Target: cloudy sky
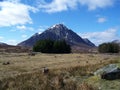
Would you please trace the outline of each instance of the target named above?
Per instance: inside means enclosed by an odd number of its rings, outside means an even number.
[[[0,42],[4,42],[13,45],[15,45],[20,42],[27,39],[34,34],[38,32],[40,33],[42,32],[49,27],[55,24],[61,23],[65,25],[84,38],[87,38],[97,45],[104,42],[108,42],[116,39],[120,39],[120,0],[0,0]]]

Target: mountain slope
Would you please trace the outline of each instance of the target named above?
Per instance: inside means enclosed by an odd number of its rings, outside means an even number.
[[[22,47],[18,46],[9,45],[5,43],[0,42],[0,52],[14,53],[20,53],[29,52],[30,50],[30,49],[26,47]]]
[[[9,46],[8,44],[0,42],[0,47],[4,47]]]
[[[120,44],[120,40],[115,40],[111,42],[116,43]]]
[[[115,40],[111,42],[116,43],[120,45],[120,40]]]
[[[70,29],[69,29],[65,26],[62,24],[57,24],[55,25],[54,25],[46,30],[42,33],[41,34],[37,33],[35,34],[27,40],[24,41],[18,44],[18,46],[26,46],[31,47],[39,40],[49,39],[54,40],[64,40],[69,44],[72,46],[85,47],[94,47],[96,46],[87,39],[87,40],[82,39],[79,35],[78,35]]]
[[[86,38],[83,38],[84,41],[89,44],[89,45],[94,47],[95,45],[95,44],[91,42],[91,41]]]

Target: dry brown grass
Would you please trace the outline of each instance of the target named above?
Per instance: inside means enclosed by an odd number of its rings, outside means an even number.
[[[26,53],[19,54],[13,53],[6,53],[4,54],[0,54],[0,79],[4,78],[5,77],[9,77],[26,72],[29,72],[41,70],[42,67],[47,67],[51,69],[56,69],[72,67],[81,66],[91,65],[95,64],[102,63],[113,60],[115,60],[118,56],[96,54],[38,54],[35,56],[28,56],[28,54]],[[8,61],[11,63],[8,65],[2,65],[3,62],[5,62]]]
[[[14,90],[95,90],[96,88],[83,82],[81,83],[75,80],[76,78],[74,77],[79,76],[82,78],[82,76],[91,76],[94,71],[103,66],[112,63],[117,63],[119,58],[119,56],[118,55],[114,55],[90,54],[38,54],[35,56],[28,56],[28,54],[26,53],[17,54],[15,53],[4,53],[0,54],[0,89],[7,90],[5,89]],[[50,70],[49,74],[47,75],[42,74],[41,69],[43,67],[48,67]],[[4,63],[5,61],[9,61],[11,63],[8,65],[2,65],[3,61]]]
[[[83,82],[80,83],[79,81],[75,80],[75,75],[78,76],[79,74],[79,76],[83,75],[84,72],[84,76],[88,76],[91,75],[90,72],[96,70],[96,69],[101,67],[107,64],[109,64],[109,62],[105,63],[100,65],[101,64],[92,65],[94,66],[88,65],[85,67],[86,66],[82,66],[78,67],[80,66],[69,68],[64,68],[57,70],[59,69],[55,70],[57,69],[52,70],[46,75],[44,75],[41,71],[37,72],[39,71],[34,72],[21,74],[14,77],[6,78],[5,78],[1,81],[0,88],[2,90],[8,90],[6,89],[13,90],[97,90],[97,87],[93,87],[93,86]],[[79,77],[81,78],[83,77],[81,77]]]

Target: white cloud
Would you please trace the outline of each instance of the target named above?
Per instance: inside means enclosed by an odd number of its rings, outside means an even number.
[[[98,45],[104,42],[108,42],[112,41],[116,39],[118,39],[117,31],[119,31],[115,28],[111,28],[102,32],[95,32],[89,33],[79,34],[81,37],[90,39],[91,41],[97,45]]]
[[[39,35],[40,34],[48,28],[50,26],[39,26],[38,31]]]
[[[52,0],[54,1],[49,4],[45,3],[47,4],[41,5],[38,7],[45,9],[45,11],[50,13],[53,12],[58,12],[67,10],[69,8],[75,8],[77,6],[76,3],[77,5],[76,1],[78,0],[70,0],[72,1],[66,0]]]
[[[99,23],[103,23],[107,21],[105,17],[99,17],[97,21]]]
[[[26,26],[22,25],[20,26],[16,26],[16,28],[22,30],[26,30]]]
[[[50,3],[45,2],[45,0],[42,0],[41,4],[40,2],[39,4],[39,8],[42,9],[44,9],[42,10],[49,13],[58,12],[64,11],[69,9],[73,9],[77,7],[79,5],[87,6],[89,10],[95,10],[97,8],[105,8],[105,7],[113,5],[113,2],[114,4],[115,0],[52,0],[52,2]]]
[[[23,31],[27,30],[32,31],[34,31],[34,28],[25,26],[26,25],[20,25],[16,26],[17,29]]]
[[[12,29],[11,28],[10,32],[14,32],[18,30]]]
[[[2,36],[0,36],[0,43],[3,43],[4,39],[4,37]]]
[[[20,2],[22,0],[4,0],[2,1],[7,1],[11,2],[16,3]]]
[[[17,45],[18,41],[16,40],[8,40],[6,43],[10,45]]]
[[[1,36],[0,35],[0,40],[2,40],[5,38]],[[0,41],[0,42],[1,42],[2,41]]]
[[[34,28],[30,27],[27,27],[29,31],[34,31]]]
[[[29,14],[30,14],[30,11],[35,12],[37,11],[37,9],[31,6],[23,4],[18,2],[18,0],[13,1],[15,0],[7,0],[9,1],[0,2],[0,27],[2,27],[14,25],[20,25],[18,24],[22,25],[27,23],[31,24],[32,22],[32,20]]]
[[[105,8],[105,7],[113,5],[113,2],[114,4],[115,0],[77,0],[83,5],[89,6],[88,7],[88,9],[91,10],[95,10],[97,8]]]
[[[28,36],[26,35],[22,35],[22,38],[26,38]]]
[[[0,40],[4,38],[5,37],[0,36]]]

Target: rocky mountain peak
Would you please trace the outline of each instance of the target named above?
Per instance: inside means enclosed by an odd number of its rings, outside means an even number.
[[[84,48],[89,47],[87,48],[95,47],[95,45],[87,39],[85,40],[82,38],[77,34],[70,29],[65,26],[66,25],[60,24],[56,24],[47,29],[43,32],[39,34],[39,33],[34,34],[33,36],[26,40],[18,44],[18,46],[24,46],[33,47],[35,43],[39,40],[43,40],[47,39],[56,40],[54,41],[59,40],[65,40],[70,46],[71,44],[71,47],[75,46],[73,47],[79,47],[83,48],[86,47]]]
[[[52,26],[51,25],[50,29],[56,29],[54,28],[59,29],[67,28],[65,25],[61,24],[56,24]]]

